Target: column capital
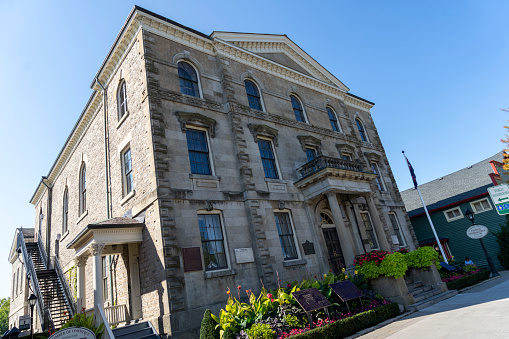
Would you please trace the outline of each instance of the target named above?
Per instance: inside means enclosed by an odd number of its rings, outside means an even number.
[[[78,267],[86,266],[88,258],[88,256],[86,255],[83,255],[79,256],[74,259],[75,261],[75,265]]]
[[[91,251],[92,255],[96,256],[97,255],[101,255],[103,252],[105,245],[104,243],[93,243],[89,246],[91,246]]]

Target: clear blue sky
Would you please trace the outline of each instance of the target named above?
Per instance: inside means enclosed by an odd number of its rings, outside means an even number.
[[[286,34],[296,43],[350,88],[353,93],[376,103],[372,113],[400,190],[408,189],[413,185],[400,150],[405,150],[414,167],[419,183],[424,183],[477,162],[501,151],[505,125],[509,115],[498,109],[509,106],[509,43],[507,17],[509,1],[361,1],[223,1],[93,1],[30,1],[0,0],[0,12],[4,21],[0,30],[1,51],[0,110],[0,175],[1,181],[0,207],[2,234],[0,241],[0,271],[5,279],[0,280],[0,298],[9,296],[11,270],[7,259],[16,226],[34,227],[35,213],[29,201],[42,175],[47,175],[49,170],[92,92],[89,86],[132,7],[136,4],[207,34],[215,30]]]

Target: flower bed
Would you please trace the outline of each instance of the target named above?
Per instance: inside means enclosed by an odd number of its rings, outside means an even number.
[[[490,275],[490,271],[477,269],[478,270],[471,271],[464,274],[452,275],[441,280],[446,283],[449,290],[459,289],[473,285],[484,280],[488,279]]]

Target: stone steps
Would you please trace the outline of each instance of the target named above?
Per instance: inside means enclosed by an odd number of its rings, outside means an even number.
[[[448,291],[437,294],[431,297],[427,298],[409,306],[408,307],[409,311],[416,311],[421,310],[439,302],[452,297],[458,294],[457,290],[450,290],[452,291]]]

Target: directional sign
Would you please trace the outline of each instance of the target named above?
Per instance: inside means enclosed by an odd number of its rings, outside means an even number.
[[[509,185],[503,184],[504,185],[499,185],[488,188],[488,191],[493,202],[496,208],[499,215],[509,214]]]

